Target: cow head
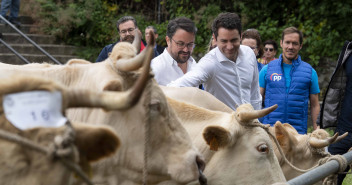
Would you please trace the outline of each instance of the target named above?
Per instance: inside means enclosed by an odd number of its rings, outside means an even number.
[[[99,94],[81,90],[69,90],[51,81],[40,78],[23,76],[16,76],[6,79],[2,79],[0,83],[0,129],[5,132],[20,136],[29,140],[45,148],[49,148],[55,141],[59,137],[63,135],[65,131],[65,127],[49,128],[38,127],[25,130],[21,130],[15,127],[6,119],[2,105],[3,101],[3,95],[17,92],[38,90],[53,91],[59,91],[62,93],[63,107],[63,111],[68,107],[87,106],[95,106],[110,109],[110,106],[105,107],[104,103],[99,99],[105,97],[103,93]],[[49,157],[45,154],[38,152],[18,143],[11,141],[0,139],[0,177],[1,181],[11,185],[30,184],[42,184],[65,185],[70,183],[71,171],[57,159]],[[91,126],[77,123],[73,125],[75,132],[74,145],[70,147],[73,151],[65,157],[73,163],[79,163],[84,170],[89,170],[89,163],[111,155],[117,150],[120,145],[120,141],[112,129],[105,127]],[[74,99],[78,91],[81,96],[79,100]]]
[[[15,143],[0,139],[0,163],[2,164],[0,167],[0,178],[2,182],[5,182],[10,185],[37,184],[68,185],[71,180],[71,171],[57,159],[50,159],[47,155]],[[119,140],[114,131],[106,127],[95,127],[83,124],[73,124],[76,131],[75,146],[71,149],[75,152],[65,158],[75,163],[79,163],[82,169],[89,175],[89,163],[111,155],[115,152],[119,145]],[[63,126],[59,128],[35,128],[23,131],[18,131],[18,134],[27,139],[43,147],[49,148],[54,142],[56,136],[64,135],[63,134],[65,130]]]
[[[168,98],[169,103],[173,108],[195,144],[202,153],[205,159],[206,165],[204,173],[208,179],[208,184],[256,184],[260,181],[260,184],[270,184],[276,182],[283,182],[285,180],[273,151],[271,141],[269,136],[263,128],[256,126],[260,124],[255,117],[261,115],[265,112],[268,113],[276,108],[271,108],[272,110],[254,111],[251,105],[241,105],[236,112],[228,113],[218,111],[214,111]],[[269,170],[258,170],[259,169],[271,169]]]
[[[261,117],[273,111],[277,107],[272,107],[258,111],[255,111],[250,104],[245,104],[238,107],[236,111],[233,115],[233,120],[225,125],[207,126],[204,130],[203,134],[204,138],[211,149],[216,151],[207,165],[205,173],[209,179],[209,183],[220,184],[226,184],[230,183],[237,184],[271,184],[277,182],[281,182],[285,181],[277,161],[270,138],[266,131],[261,127],[257,118]],[[232,173],[225,175],[221,173]]]
[[[322,129],[318,129],[314,131],[309,135],[304,134],[300,134],[296,131],[294,127],[287,123],[282,124],[280,121],[277,121],[273,127],[271,127],[271,132],[274,133],[282,149],[284,154],[290,163],[299,168],[304,170],[309,169],[318,164],[319,160],[329,155],[324,148],[330,144],[337,142],[347,136],[347,133],[339,137],[336,133],[333,137],[329,137],[329,135],[326,131]],[[291,167],[286,163],[277,148],[274,150],[279,161],[284,174],[287,180],[289,180],[302,174]]]

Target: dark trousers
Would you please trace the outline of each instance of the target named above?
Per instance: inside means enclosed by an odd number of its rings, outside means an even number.
[[[332,144],[328,147],[328,151],[333,155],[338,155],[336,154],[342,155],[348,152],[348,151],[352,146],[352,136],[350,133],[352,132],[349,132],[349,135],[345,138],[339,142]],[[347,174],[339,174],[338,177],[337,181],[337,185],[342,185],[342,183],[346,175]],[[340,135],[346,132],[342,131],[336,130],[336,132],[339,132],[339,136]],[[349,168],[350,169],[349,165],[345,170],[345,172],[348,172]]]

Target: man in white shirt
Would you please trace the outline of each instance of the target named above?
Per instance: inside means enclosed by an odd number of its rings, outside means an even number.
[[[191,56],[192,53],[195,46],[195,38],[197,30],[194,22],[188,18],[184,17],[180,17],[170,21],[167,28],[166,38],[165,38],[168,46],[163,53],[153,59],[151,65],[153,71],[155,75],[154,77],[159,85],[166,85],[172,81],[177,79],[181,77],[186,73],[191,70],[196,63],[194,59]]]
[[[212,94],[221,101],[234,110],[240,105],[246,103],[250,103],[256,109],[261,109],[261,105],[262,99],[260,93],[259,87],[257,63],[256,58],[252,50],[248,46],[240,45],[242,25],[241,27],[241,21],[238,15],[234,13],[221,13],[214,21],[212,25],[213,38],[218,46],[205,55],[193,69],[182,77],[167,85],[179,87],[190,86],[196,87],[200,84],[204,85],[205,90]]]

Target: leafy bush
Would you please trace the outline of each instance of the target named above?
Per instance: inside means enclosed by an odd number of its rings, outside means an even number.
[[[41,8],[40,13],[41,20],[45,28],[45,32],[54,35],[68,43],[83,47],[80,51],[80,57],[93,61],[99,53],[103,46],[116,41],[118,37],[115,23],[117,19],[124,15],[132,15],[137,19],[138,25],[143,33],[147,25],[155,25],[160,35],[157,43],[166,46],[165,39],[166,28],[168,20],[181,16],[185,16],[194,20],[197,26],[198,30],[196,41],[197,46],[193,52],[197,59],[203,55],[211,35],[210,27],[213,19],[221,12],[227,11],[236,12],[240,15],[242,20],[244,29],[251,28],[257,28],[261,34],[262,40],[273,39],[279,43],[282,30],[287,27],[292,26],[298,27],[304,33],[304,44],[301,53],[303,59],[313,65],[317,65],[323,58],[328,57],[336,59],[340,49],[345,40],[352,40],[352,25],[349,20],[352,15],[352,1],[345,2],[324,0],[316,0],[308,1],[302,0],[294,1],[258,0],[242,0],[238,1],[222,0],[191,0],[169,1],[163,0],[155,1],[147,0],[143,1],[139,0],[134,0],[130,1],[126,0],[115,1],[109,0],[69,0],[65,1],[45,0],[37,0],[40,4]]]

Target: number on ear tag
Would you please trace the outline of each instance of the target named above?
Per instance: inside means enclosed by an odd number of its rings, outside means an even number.
[[[59,127],[65,124],[67,120],[62,114],[62,98],[61,93],[57,91],[53,92],[43,91],[31,91],[27,92],[23,92],[19,93],[8,94],[4,96],[3,101],[4,112],[6,117],[13,125],[19,129],[23,130],[32,128],[37,127]]]

